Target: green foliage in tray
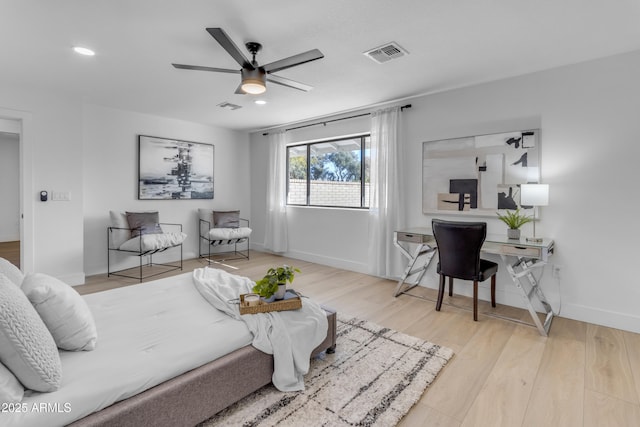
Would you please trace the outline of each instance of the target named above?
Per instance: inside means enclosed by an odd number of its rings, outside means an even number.
[[[252,290],[264,298],[270,298],[278,289],[278,285],[281,284],[292,283],[296,272],[299,273],[300,269],[286,265],[280,266],[282,267],[269,268],[266,275],[262,279],[258,280]]]

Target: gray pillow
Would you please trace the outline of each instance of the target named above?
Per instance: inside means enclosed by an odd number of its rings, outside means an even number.
[[[5,275],[9,279],[18,286],[20,286],[24,278],[24,275],[19,268],[4,258],[0,258],[0,273]]]
[[[4,275],[0,273],[0,362],[6,366],[25,387],[36,391],[47,392],[56,390],[61,386],[62,368],[57,347],[50,333],[40,317],[23,292]]]
[[[238,210],[236,211],[213,211],[214,224],[214,228],[239,228],[239,215],[240,211]]]
[[[126,212],[127,220],[130,229],[132,229],[131,234],[131,238],[135,238],[142,234],[162,234],[163,231],[159,224],[159,215],[157,211],[151,212]]]

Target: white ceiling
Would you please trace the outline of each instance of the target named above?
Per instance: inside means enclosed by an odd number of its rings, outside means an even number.
[[[58,0],[0,0],[0,79],[13,85],[77,94],[84,102],[242,130],[255,130],[418,95],[514,76],[640,49],[640,0],[326,0],[319,1],[269,0]],[[263,98],[269,102],[264,107],[253,104],[254,96],[233,94],[239,83],[239,75],[173,69],[171,62],[234,69],[240,67],[204,29],[208,27],[222,27],[240,48],[249,40],[264,44],[257,62],[264,64],[318,47],[326,58],[276,73],[315,87],[307,93],[271,84]],[[407,50],[410,55],[378,65],[361,53],[393,40]],[[80,57],[70,49],[77,44],[95,49],[95,57]],[[224,101],[244,107],[233,111],[216,107]]]

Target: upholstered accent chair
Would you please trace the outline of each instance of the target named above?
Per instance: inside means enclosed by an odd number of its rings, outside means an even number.
[[[240,217],[240,211],[236,210],[232,211],[219,211],[208,209],[199,209],[198,212],[199,219],[198,223],[199,245],[199,257],[205,259],[210,263],[213,261],[223,261],[238,259],[249,259],[250,236],[252,231],[249,227],[249,220]],[[223,247],[221,251],[213,249],[218,247]]]
[[[182,245],[187,235],[182,231],[182,224],[159,223],[159,215],[157,211],[135,212],[126,212],[110,211],[111,226],[107,227],[108,249],[108,276],[118,276],[137,279],[141,282],[147,278],[177,270],[182,270],[183,264],[183,254]],[[139,266],[112,271],[112,257],[117,253],[139,257]],[[175,248],[179,253],[179,261],[168,263],[153,263],[153,255]],[[153,270],[153,266],[161,268]]]
[[[440,276],[438,297],[435,310],[441,310],[445,288],[445,277],[449,277],[449,296],[453,296],[453,278],[473,281],[473,311],[474,321],[478,320],[478,283],[491,278],[491,306],[496,307],[495,297],[496,275],[498,267],[496,263],[480,258],[480,252],[485,239],[487,226],[485,222],[459,222],[434,219],[432,223],[433,232],[437,243],[439,258],[439,262],[437,266],[437,272]]]

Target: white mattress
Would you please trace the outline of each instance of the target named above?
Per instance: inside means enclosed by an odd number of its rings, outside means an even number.
[[[22,402],[26,412],[16,413],[0,413],[0,426],[61,426],[134,395],[172,378],[216,359],[251,343],[252,337],[244,322],[233,319],[212,307],[198,292],[192,282],[192,272],[177,276],[85,296],[97,324],[98,338],[96,350],[88,352],[74,352],[60,351],[63,370],[62,385],[58,391],[50,393],[29,392]]]

